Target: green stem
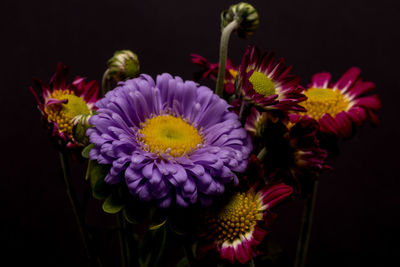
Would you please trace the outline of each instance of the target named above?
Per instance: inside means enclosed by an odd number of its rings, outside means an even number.
[[[164,225],[162,227],[163,234],[162,232],[162,239],[160,247],[158,254],[154,263],[154,266],[160,266],[160,264],[159,263],[163,255],[165,248],[167,236],[167,227],[168,226]]]
[[[108,82],[110,82],[109,77],[109,69],[107,69],[104,73],[102,79],[102,85],[100,91],[100,97],[103,97],[105,93],[110,89],[108,88],[110,83]]]
[[[245,100],[243,98],[242,101],[240,108],[239,115],[238,114],[239,118],[239,121],[243,123],[245,122],[245,116],[243,116],[247,105]]]
[[[261,161],[263,160],[267,153],[267,149],[266,147],[262,147],[264,148],[258,153],[257,158]]]
[[[193,255],[191,244],[185,240],[184,243],[184,248],[188,261],[190,267],[195,267],[197,266],[196,261]]]
[[[121,266],[124,267],[130,267],[129,263],[128,248],[129,250],[128,243],[126,233],[126,224],[123,215],[120,213],[118,213],[117,216],[117,220],[119,231],[120,253],[121,251]]]
[[[303,214],[300,232],[297,248],[296,258],[294,267],[304,267],[306,262],[310,238],[311,234],[312,222],[317,195],[318,184],[318,180],[314,180],[313,189],[311,196],[306,199]]]
[[[69,167],[68,162],[68,157],[65,151],[60,151],[59,154],[64,183],[66,188],[66,192],[71,206],[74,214],[75,219],[77,224],[84,249],[89,262],[92,262],[92,257],[88,246],[89,240],[89,235],[85,226],[84,219],[79,209],[79,203],[72,185]],[[97,266],[101,266],[101,263],[98,257],[96,257]]]
[[[251,267],[255,267],[254,259],[252,258],[249,263],[249,266]]]
[[[216,90],[215,93],[220,96],[222,97],[223,96],[223,92],[225,75],[225,69],[227,57],[229,39],[232,32],[239,27],[240,22],[234,20],[228,24],[223,30],[221,35],[219,61],[219,67],[216,86]]]

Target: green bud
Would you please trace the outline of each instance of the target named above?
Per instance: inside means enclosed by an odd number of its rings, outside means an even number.
[[[235,20],[239,23],[239,27],[236,31],[237,35],[241,38],[245,39],[249,36],[253,34],[258,27],[259,23],[259,18],[257,10],[251,5],[243,2],[230,6],[228,10],[223,11],[221,14],[221,25],[223,29],[230,23]]]
[[[130,78],[134,78],[138,76],[140,67],[138,58],[136,54],[129,50],[123,50],[115,52],[113,57],[108,61],[108,75],[113,78],[115,82],[123,81]]]
[[[91,127],[91,126],[88,121],[90,117],[90,115],[78,115],[72,119],[72,123],[74,124],[73,133],[73,137],[80,145],[87,146],[89,143],[89,139],[86,135],[86,130]]]

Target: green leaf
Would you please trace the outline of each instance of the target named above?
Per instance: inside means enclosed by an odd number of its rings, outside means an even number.
[[[122,198],[119,196],[118,192],[114,192],[114,193],[107,197],[105,201],[103,203],[102,207],[105,212],[112,214],[118,213],[124,206],[124,202]]]
[[[88,160],[89,156],[89,152],[91,151],[91,149],[95,147],[95,144],[92,143],[90,144],[83,149],[81,153],[83,158],[87,158]]]
[[[104,199],[108,197],[111,193],[112,191],[111,192],[112,187],[104,182],[104,178],[105,178],[108,172],[110,167],[107,165],[101,165],[96,162],[98,161],[92,161],[91,165],[92,165],[90,170],[89,179],[91,186],[93,194],[93,197],[97,199]]]
[[[167,219],[164,220],[164,221],[159,224],[154,225],[150,225],[149,230],[153,230],[151,231],[158,230],[160,228],[166,223]]]
[[[88,180],[90,176],[91,170],[93,166],[93,161],[89,160],[88,165],[85,176],[85,180]]]
[[[190,267],[189,261],[187,257],[185,256],[177,263],[176,267]]]

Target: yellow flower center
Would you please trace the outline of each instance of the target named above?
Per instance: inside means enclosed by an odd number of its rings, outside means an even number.
[[[49,98],[53,99],[64,100],[68,100],[68,102],[66,103],[50,105],[45,107],[45,112],[47,115],[49,121],[57,123],[59,132],[66,132],[69,136],[72,136],[73,127],[73,123],[71,121],[75,116],[80,115],[90,115],[91,112],[84,99],[75,95],[73,91],[66,89],[68,90],[56,90],[52,92]]]
[[[227,241],[231,243],[237,239],[240,239],[240,236],[252,232],[257,220],[262,219],[262,215],[261,204],[259,200],[261,197],[251,190],[250,191],[241,193],[236,193],[225,208],[219,213],[217,217],[209,220],[217,239],[222,243]]]
[[[253,85],[253,89],[258,93],[262,95],[267,97],[275,94],[276,92],[276,87],[273,81],[269,78],[263,73],[255,71],[254,71],[252,75],[250,76],[249,80],[252,85]]]
[[[153,153],[166,153],[172,156],[177,157],[184,155],[190,152],[203,142],[202,136],[196,128],[185,120],[181,118],[170,115],[159,115],[146,120],[139,132],[141,136],[140,141],[145,145],[145,149]]]
[[[348,109],[350,101],[338,90],[333,90],[329,88],[309,88],[304,94],[309,98],[300,104],[307,110],[306,114],[313,118],[317,120],[321,118],[325,114],[330,114],[333,118],[339,113]]]

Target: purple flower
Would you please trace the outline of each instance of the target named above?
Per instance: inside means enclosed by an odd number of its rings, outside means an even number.
[[[90,158],[102,164],[111,164],[112,166],[105,180],[109,185],[125,181],[131,194],[143,201],[156,201],[160,207],[169,207],[175,200],[178,206],[185,207],[198,201],[204,205],[210,204],[213,196],[222,194],[227,183],[238,184],[238,179],[234,172],[244,172],[252,147],[250,138],[233,112],[228,111],[229,105],[206,87],[198,85],[192,81],[184,81],[179,77],[174,78],[168,74],[160,74],[155,81],[148,75],[143,74],[139,77],[119,83],[118,87],[107,93],[105,97],[96,103],[99,112],[89,120],[93,127],[86,132],[95,146],[90,153]]]

